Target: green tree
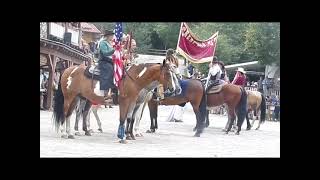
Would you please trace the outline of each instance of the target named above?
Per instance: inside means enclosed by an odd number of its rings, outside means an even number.
[[[274,63],[278,65],[280,65],[280,23],[250,23],[245,36],[246,36],[245,47],[246,52],[252,56],[260,62],[265,65]]]

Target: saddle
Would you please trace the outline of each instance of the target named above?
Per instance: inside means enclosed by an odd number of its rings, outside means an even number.
[[[84,74],[85,76],[91,79],[92,78],[95,80],[99,80],[100,75],[100,71],[98,67],[94,64],[90,66],[89,66],[85,69]]]
[[[217,80],[211,83],[208,87],[206,91],[207,94],[215,94],[220,93],[221,90],[224,85],[227,84],[225,81],[218,79],[220,80]]]

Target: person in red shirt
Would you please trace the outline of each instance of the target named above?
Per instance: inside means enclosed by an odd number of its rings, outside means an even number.
[[[233,81],[232,80],[232,84],[238,85],[244,87],[246,83],[246,78],[245,73],[246,73],[243,68],[239,67],[237,71]]]

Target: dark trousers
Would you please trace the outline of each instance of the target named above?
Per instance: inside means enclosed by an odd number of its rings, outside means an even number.
[[[113,80],[114,74],[114,70],[112,60],[108,61],[104,60],[99,60],[99,65],[98,65],[100,72],[100,90],[109,90],[109,88],[113,88],[114,86]]]

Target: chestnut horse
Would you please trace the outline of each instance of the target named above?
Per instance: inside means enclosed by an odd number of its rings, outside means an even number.
[[[247,125],[247,130],[250,130],[253,125],[255,121],[255,119],[254,118],[251,126],[250,124],[248,114],[250,111],[254,111],[258,119],[259,110],[261,112],[260,114],[260,118],[258,127],[256,129],[257,131],[260,127],[260,124],[264,122],[265,121],[266,113],[266,103],[265,98],[262,93],[261,93],[258,91],[253,91],[247,90],[248,97],[247,101],[248,107],[248,111],[246,115]]]
[[[120,143],[126,143],[125,139],[125,133],[129,140],[130,139],[134,138],[133,131],[132,132],[133,127],[132,118],[133,113],[140,91],[152,83],[152,82],[157,81],[161,84],[163,84],[164,90],[171,89],[175,90],[175,89],[179,88],[179,84],[175,83],[173,74],[175,70],[175,65],[167,59],[165,59],[162,64],[156,64],[152,63],[148,64],[143,64],[135,65],[131,66],[129,70],[125,71],[125,75],[121,81],[119,88],[119,96],[120,122],[117,135],[120,140]],[[126,132],[124,125],[126,118],[127,120],[127,125]]]
[[[230,131],[233,124],[237,116],[238,119],[237,124],[237,130],[236,134],[239,135],[240,133],[242,124],[247,113],[247,94],[244,88],[241,87],[237,85],[229,84],[225,84],[218,93],[206,94],[207,98],[207,109],[211,109],[211,108],[225,104],[226,104],[228,113],[228,120],[226,134]],[[209,121],[208,116],[206,116],[206,120]]]

